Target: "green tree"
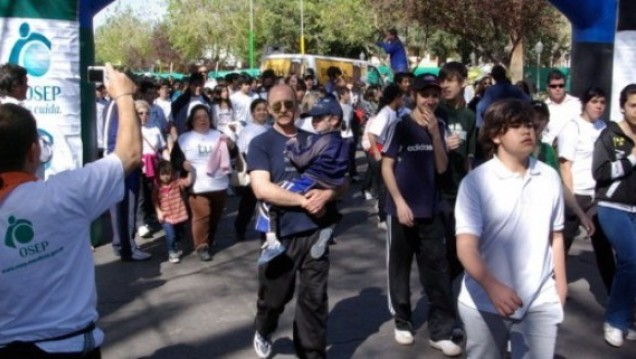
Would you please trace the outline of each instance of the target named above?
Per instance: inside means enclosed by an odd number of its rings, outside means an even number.
[[[146,69],[150,67],[154,61],[151,56],[152,50],[151,40],[153,24],[149,21],[143,20],[129,8],[123,8],[117,10],[115,14],[107,19],[105,23],[97,29],[95,34],[96,62],[101,63],[110,62],[114,64],[122,64],[135,69]]]

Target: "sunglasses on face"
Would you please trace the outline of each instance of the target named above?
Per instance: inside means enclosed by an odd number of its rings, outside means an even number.
[[[565,84],[549,84],[548,87],[553,89],[558,88],[564,88],[565,86]]]
[[[146,115],[149,115],[149,112],[141,111],[140,111],[136,113],[140,116]]]
[[[271,105],[271,108],[274,113],[281,113],[284,111],[283,108],[286,110],[293,110],[294,105],[294,101],[290,100],[284,100],[275,103]]]

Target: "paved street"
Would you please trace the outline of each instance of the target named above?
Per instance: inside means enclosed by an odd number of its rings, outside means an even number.
[[[143,247],[153,253],[152,261],[140,263],[122,263],[113,254],[109,244],[96,248],[95,255],[99,301],[100,325],[106,332],[107,340],[103,347],[104,359],[145,358],[179,359],[184,358],[254,358],[252,343],[256,293],[256,261],[259,244],[255,237],[239,243],[234,240],[232,223],[236,213],[237,197],[231,197],[219,233],[213,261],[202,263],[191,252],[178,264],[169,264],[160,233],[150,240],[141,240]],[[376,228],[372,201],[365,201],[354,185],[352,190],[342,202],[344,219],[338,230],[338,244],[332,248],[332,263],[329,289],[330,311],[328,353],[330,358],[444,358],[441,354],[428,346],[425,315],[426,301],[421,295],[420,286],[414,271],[412,279],[416,340],[414,346],[404,347],[394,343],[392,321],[386,305],[385,250],[384,232]],[[614,349],[605,344],[601,335],[603,308],[606,296],[596,269],[589,241],[577,241],[571,251],[568,264],[569,292],[565,321],[560,331],[556,358],[636,358],[636,343],[628,341],[622,349]],[[279,328],[273,336],[275,358],[295,358],[291,339],[291,321],[294,309],[292,301],[281,318]]]

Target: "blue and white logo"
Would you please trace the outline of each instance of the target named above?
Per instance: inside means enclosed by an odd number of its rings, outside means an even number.
[[[9,63],[16,64],[26,68],[28,74],[37,77],[41,77],[47,73],[51,64],[51,41],[41,33],[32,32],[28,23],[25,22],[19,27],[20,39],[16,41],[11,51],[9,59]]]

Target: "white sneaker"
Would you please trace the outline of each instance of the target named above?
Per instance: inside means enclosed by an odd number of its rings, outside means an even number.
[[[365,200],[371,200],[375,199],[375,198],[372,193],[368,191],[364,191],[364,194]]]
[[[379,229],[385,230],[385,231],[387,230],[387,226],[386,221],[381,221],[383,222],[378,222],[377,227]]]
[[[141,237],[145,238],[149,236],[150,234],[150,229],[148,225],[143,225],[138,228],[138,235]]]
[[[178,252],[171,252],[173,251],[169,252],[169,262],[172,263],[179,263],[180,261],[180,256]]]
[[[269,358],[271,354],[272,350],[272,345],[268,338],[262,336],[256,331],[254,338],[253,344],[256,353],[259,358]]]
[[[605,341],[610,345],[614,347],[622,347],[624,340],[624,335],[623,331],[610,325],[609,323],[604,323],[603,328]]]
[[[413,344],[414,340],[413,334],[412,334],[410,330],[405,330],[395,329],[395,341],[400,344],[403,345],[409,345]]]
[[[462,347],[451,340],[441,340],[437,341],[429,340],[430,347],[443,351],[441,352],[446,356],[453,357],[461,355],[463,351]]]
[[[629,340],[630,341],[636,341],[636,330],[629,328],[631,329],[628,329],[626,334],[625,335],[625,339]]]

